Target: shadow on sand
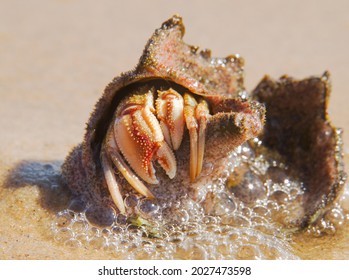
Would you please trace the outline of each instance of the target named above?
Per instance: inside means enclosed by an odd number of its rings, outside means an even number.
[[[61,176],[61,166],[64,161],[49,161],[25,160],[16,164],[9,172],[5,180],[4,185],[5,188],[19,188],[31,186],[38,186],[40,191],[40,202],[41,206],[50,211],[55,212],[59,211],[67,207],[71,196],[69,189],[62,183]]]

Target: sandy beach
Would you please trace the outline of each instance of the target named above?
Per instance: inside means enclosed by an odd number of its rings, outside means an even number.
[[[185,42],[212,50],[212,56],[223,57],[238,52],[245,60],[245,86],[251,92],[266,73],[276,79],[285,74],[299,79],[314,75],[320,75],[326,70],[331,72],[332,92],[329,102],[329,115],[334,125],[344,129],[344,149],[347,173],[349,162],[349,85],[348,80],[349,50],[349,2],[345,0],[325,1],[194,1],[178,4],[162,1],[105,1],[59,0],[45,1],[41,0],[13,1],[0,0],[0,196],[0,259],[110,259],[112,255],[103,251],[65,246],[53,239],[51,224],[57,212],[67,207],[68,194],[58,183],[59,167],[70,150],[77,144],[81,142],[89,115],[105,87],[114,77],[133,68],[136,64],[149,37],[162,22],[176,13],[181,14],[186,27]],[[295,248],[300,258],[313,259],[349,259],[349,222],[336,235],[317,238],[305,245],[303,237],[299,237]],[[51,185],[57,178],[57,185]]]

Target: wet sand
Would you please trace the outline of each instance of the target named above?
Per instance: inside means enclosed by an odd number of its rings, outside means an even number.
[[[192,1],[187,5],[179,6],[161,1],[134,1],[130,4],[119,1],[105,1],[99,6],[93,1],[66,0],[46,1],[16,1],[1,2],[0,17],[0,178],[0,210],[2,217],[0,227],[0,259],[104,259],[113,257],[104,252],[82,247],[78,248],[67,248],[53,240],[50,225],[57,212],[67,206],[67,193],[58,186],[47,185],[55,180],[56,170],[51,170],[48,166],[58,167],[72,147],[81,141],[89,114],[107,83],[115,76],[134,67],[148,38],[161,23],[175,13],[179,13],[183,18],[186,29],[185,42],[211,49],[214,56],[226,56],[233,53],[240,53],[246,60],[245,72],[247,89],[251,91],[265,74],[277,78],[286,73],[297,78],[321,74],[328,69],[332,75],[332,93],[329,106],[329,113],[333,123],[344,130],[344,152],[349,155],[349,101],[347,75],[349,40],[349,20],[347,16],[348,1],[294,1],[290,2],[270,1],[246,1],[238,3],[231,1]],[[334,236],[326,236],[309,241],[300,236],[295,250],[301,258],[314,259],[349,259],[349,229],[348,224]]]

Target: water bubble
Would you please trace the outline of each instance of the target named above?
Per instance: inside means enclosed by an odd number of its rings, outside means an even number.
[[[139,200],[135,195],[130,195],[126,197],[124,201],[126,207],[128,207],[133,208],[138,206]]]
[[[260,258],[260,254],[258,248],[257,250],[256,246],[250,245],[244,245],[240,247],[237,253],[237,259],[244,260],[249,260],[258,259]]]
[[[213,203],[211,213],[219,216],[227,214],[231,214],[235,211],[236,207],[236,205],[234,201],[230,196],[225,193],[221,193],[214,196],[214,198],[212,202]]]
[[[150,215],[155,213],[159,211],[160,208],[159,205],[156,204],[155,200],[147,199],[145,199],[140,202],[139,209],[142,213],[146,215]]]
[[[136,248],[134,251],[135,258],[139,260],[151,260],[157,257],[157,252],[153,250],[148,249],[144,249],[143,247],[139,248]]]
[[[221,226],[217,224],[208,224],[205,229],[206,231],[217,234],[217,237],[222,231]],[[211,243],[213,244],[216,242]]]
[[[247,207],[243,207],[241,210],[241,213],[247,218],[249,218],[251,214],[252,210],[251,212],[251,208]]]
[[[237,242],[235,241],[240,240],[240,234],[236,232],[232,232],[234,233],[229,234],[229,241],[233,242]]]
[[[80,242],[81,245],[85,245],[85,246],[89,244],[89,239],[87,235],[83,233],[81,234],[77,234],[75,237],[76,240]]]
[[[127,223],[127,216],[126,216],[122,214],[117,214],[116,219],[116,223],[119,225],[126,225]]]
[[[187,211],[183,209],[178,209],[173,213],[173,217],[172,220],[174,223],[181,224],[187,223],[189,220],[189,215]]]
[[[90,239],[94,237],[99,235],[100,231],[97,227],[91,226],[93,227],[88,227],[88,230],[87,228],[86,234]]]
[[[98,250],[103,248],[107,246],[107,241],[105,237],[101,236],[96,236],[92,238],[89,243],[93,248]]]
[[[65,228],[63,228],[59,230],[58,231],[55,236],[55,239],[58,241],[65,241],[70,239],[73,238],[74,234],[71,229]]]
[[[222,243],[218,244],[216,250],[218,251],[216,252],[222,255],[222,256],[226,256],[230,254],[230,246],[227,244],[220,244]],[[224,257],[220,258],[222,260],[223,258]]]
[[[187,209],[185,210],[190,211],[196,209],[196,204],[193,200],[189,198],[190,199],[187,199],[181,202],[181,208],[183,209]]]
[[[107,242],[108,240],[108,245],[113,248],[118,248],[118,246],[120,242],[120,237],[117,235],[110,235],[109,237],[108,235]]]
[[[56,225],[59,228],[64,228],[70,225],[74,216],[74,213],[70,211],[66,210],[68,211],[63,211],[57,214]]]
[[[122,234],[124,231],[124,227],[117,226],[113,226],[111,229],[112,233],[115,234]]]
[[[279,209],[279,205],[274,201],[268,201],[267,206],[268,209],[272,211],[278,211]]]
[[[264,259],[271,260],[277,259],[279,257],[279,253],[277,249],[275,247],[271,247],[269,244],[262,244],[260,247],[261,252],[264,256]]]
[[[347,183],[346,185],[345,183],[344,191],[339,201],[342,208],[347,212],[349,212],[349,183]]]
[[[251,219],[252,224],[257,225],[267,225],[268,223],[268,222],[265,218],[258,216],[253,216]]]
[[[185,237],[185,234],[181,231],[176,231],[172,233],[169,237],[170,242],[179,243],[183,241]]]
[[[283,225],[285,225],[289,224],[290,220],[290,212],[286,209],[281,210],[280,208],[280,210],[272,212],[272,217],[274,221],[279,223]]]
[[[189,259],[194,260],[203,260],[207,259],[207,256],[208,254],[206,250],[203,246],[198,245],[194,245],[190,248],[190,252]]]
[[[250,225],[250,221],[245,217],[241,215],[236,215],[232,216],[222,217],[222,223],[225,224],[237,227],[249,227]]]
[[[211,224],[209,225],[216,224],[218,222],[218,218],[215,216],[205,216],[204,218],[203,216],[202,222],[205,224]]]
[[[111,236],[111,231],[109,229],[105,228],[101,230],[101,235],[107,238],[107,237]]]
[[[272,236],[276,234],[276,229],[274,228],[273,227],[270,223],[265,223],[263,224],[257,224],[253,226],[253,229],[260,232],[265,234],[268,235]]]
[[[75,239],[70,239],[64,242],[65,247],[66,246],[73,247],[71,248],[76,248],[82,246],[82,244],[79,240]]]
[[[336,228],[335,227],[331,222],[327,221],[326,221],[323,217],[318,225],[318,229],[320,230],[321,234],[323,233],[327,234],[332,235],[336,232]]]
[[[266,195],[266,189],[259,177],[250,171],[246,171],[243,175],[238,176],[244,176],[240,179],[232,179],[232,176],[228,180],[228,187],[230,187],[230,190],[238,199],[247,204],[252,204],[258,199],[263,199]]]
[[[253,209],[253,213],[254,213],[261,216],[269,216],[270,212],[268,209],[263,206],[255,206]]]
[[[197,201],[197,203],[201,203],[202,202],[206,199],[207,191],[207,186],[204,186],[198,189],[197,190],[193,198],[193,199]]]
[[[182,230],[186,231],[184,232],[200,231],[201,231],[201,224],[194,222],[190,222],[192,223],[188,223],[184,225],[183,224]]]
[[[345,219],[345,217],[343,213],[340,209],[334,208],[335,209],[328,210],[325,215],[324,217],[332,224],[336,227],[340,226],[344,223]]]
[[[274,192],[270,195],[270,197],[269,198],[274,201],[278,203],[279,204],[284,204],[288,202],[289,201],[289,197],[288,194],[283,191],[279,190],[278,190]]]
[[[128,225],[126,231],[127,229],[128,234],[129,234],[131,239],[135,242],[141,242],[141,239],[139,239],[143,236],[146,236],[148,232],[147,231],[147,230],[142,227],[135,226],[133,225]]]
[[[277,184],[281,184],[285,182],[285,181],[288,177],[284,170],[281,168],[277,166],[269,166],[267,170],[267,175],[269,179],[273,182]]]
[[[84,221],[73,221],[75,222],[71,225],[71,229],[75,232],[85,232],[88,226],[88,223]]]
[[[294,199],[300,194],[300,190],[296,188],[293,188],[289,190],[290,199]]]

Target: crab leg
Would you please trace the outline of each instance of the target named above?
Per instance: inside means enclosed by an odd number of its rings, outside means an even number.
[[[198,121],[199,126],[198,139],[198,150],[197,171],[197,176],[199,176],[202,170],[204,154],[205,144],[206,129],[207,125],[207,121],[210,115],[209,112],[208,105],[206,101],[202,99],[198,105],[196,109],[196,118]]]
[[[122,196],[120,190],[119,186],[117,182],[110,162],[106,155],[102,151],[101,156],[101,162],[105,178],[109,191],[114,202],[117,207],[122,214],[125,214],[126,211]]]
[[[190,141],[190,178],[193,182],[200,174],[202,169],[204,153],[205,145],[205,137],[207,121],[210,115],[207,102],[205,100],[201,100],[199,105],[193,96],[187,93],[184,96],[184,114],[187,127],[189,131]]]
[[[184,97],[184,113],[186,124],[187,127],[189,131],[190,141],[190,177],[191,181],[194,181],[196,177],[197,165],[197,142],[198,134],[197,136],[198,125],[197,121],[194,116],[197,103],[195,99],[189,94],[185,94]]]

